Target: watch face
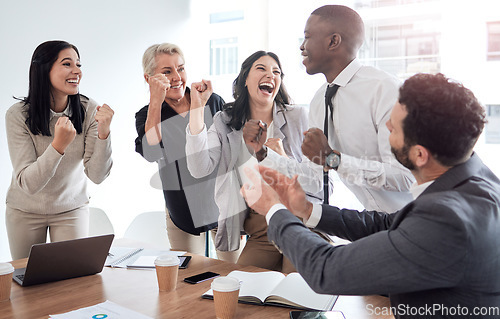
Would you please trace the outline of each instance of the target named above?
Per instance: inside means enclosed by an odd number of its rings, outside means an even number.
[[[332,168],[336,168],[339,166],[340,162],[340,157],[339,155],[335,153],[331,153],[331,154],[327,156],[326,161],[327,165]]]

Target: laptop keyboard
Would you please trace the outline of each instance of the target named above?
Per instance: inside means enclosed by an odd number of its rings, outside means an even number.
[[[16,275],[16,279],[17,278],[22,281],[24,280],[24,276],[26,275],[22,274],[18,274],[20,275]]]

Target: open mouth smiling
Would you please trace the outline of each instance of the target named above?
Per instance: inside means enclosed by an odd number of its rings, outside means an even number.
[[[274,86],[273,84],[268,82],[264,82],[264,83],[259,84],[259,88],[260,90],[270,94],[272,94],[274,90]]]

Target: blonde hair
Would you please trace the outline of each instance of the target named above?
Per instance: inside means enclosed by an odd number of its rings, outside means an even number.
[[[154,75],[153,73],[157,66],[156,61],[156,57],[160,54],[167,54],[171,55],[178,54],[184,61],[184,55],[181,49],[177,45],[169,43],[163,43],[161,44],[156,44],[152,45],[144,52],[142,61],[143,69],[144,74],[150,75],[150,76]]]

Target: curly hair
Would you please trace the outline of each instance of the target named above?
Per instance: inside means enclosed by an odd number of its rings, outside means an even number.
[[[255,61],[264,56],[271,56],[276,62],[281,71],[281,77],[283,80],[284,74],[278,56],[272,52],[258,51],[248,57],[242,64],[240,72],[238,76],[233,83],[233,95],[235,101],[224,106],[224,111],[230,116],[229,126],[236,130],[240,130],[249,117],[250,117],[249,96],[248,90],[245,83],[251,68]],[[290,97],[288,94],[283,82],[282,82],[275,98],[276,106],[280,109],[286,109],[286,105],[290,104]]]
[[[403,122],[403,131],[405,138],[405,145],[411,146],[418,144],[427,148],[438,162],[447,166],[453,166],[463,162],[472,150],[483,129],[486,122],[484,109],[470,90],[439,73],[434,75],[430,74],[417,74],[406,80],[399,90],[399,103],[403,105],[408,113]]]

